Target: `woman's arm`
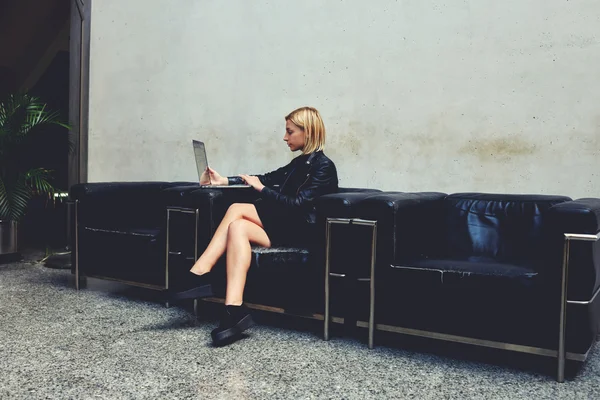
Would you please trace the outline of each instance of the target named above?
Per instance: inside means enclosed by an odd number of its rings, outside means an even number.
[[[288,174],[291,168],[291,163],[274,171],[265,174],[259,175],[255,175],[260,181],[264,186],[272,188],[277,185],[281,185],[284,181]],[[242,177],[238,176],[233,176],[227,178],[229,185],[238,184],[243,184],[245,183]]]
[[[338,179],[335,165],[330,160],[316,167],[314,171],[310,172],[306,180],[298,189],[295,196],[282,194],[277,191],[270,188],[266,184],[261,192],[262,198],[268,201],[272,201],[293,209],[300,209],[311,206],[312,201],[322,195],[328,194],[337,190],[338,186]]]

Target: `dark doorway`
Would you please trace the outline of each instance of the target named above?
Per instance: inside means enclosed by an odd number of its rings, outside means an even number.
[[[41,247],[48,246],[53,248],[66,246],[66,224],[65,207],[62,199],[50,199],[46,196],[39,196],[31,199],[27,214],[22,222],[23,244],[28,247]],[[66,130],[59,126],[47,126],[32,138],[28,154],[32,161],[32,166],[42,167],[52,171],[54,187],[61,191],[68,191],[68,167],[69,145],[68,136]],[[58,111],[62,121],[67,122],[69,109],[69,52],[60,51],[55,56],[36,84],[29,90],[30,94],[40,97],[47,104],[49,109]]]

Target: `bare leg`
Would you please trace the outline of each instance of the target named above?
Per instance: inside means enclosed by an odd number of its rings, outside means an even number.
[[[243,295],[247,274],[251,261],[251,242],[264,247],[271,247],[271,241],[262,227],[254,223],[247,220],[236,220],[229,225],[227,240],[227,287],[226,292],[225,305],[241,305],[243,301]]]
[[[191,269],[191,272],[200,275],[210,272],[219,259],[224,253],[227,245],[229,225],[233,222],[239,220],[246,220],[251,221],[255,226],[263,227],[261,222],[254,204],[236,203],[231,205],[225,215],[214,234],[209,244],[203,253]]]

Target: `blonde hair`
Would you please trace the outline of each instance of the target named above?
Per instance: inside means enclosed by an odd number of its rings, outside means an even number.
[[[314,107],[302,107],[293,111],[285,117],[286,121],[290,120],[295,125],[302,129],[305,133],[305,144],[302,151],[303,154],[310,154],[314,152],[324,150],[325,144],[325,136],[326,136],[324,124],[320,114]]]

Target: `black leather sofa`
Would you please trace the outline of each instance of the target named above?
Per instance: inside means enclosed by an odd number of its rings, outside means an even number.
[[[463,193],[459,194],[383,192],[372,189],[340,189],[340,193],[324,196],[316,202],[322,234],[305,247],[268,249],[253,247],[253,265],[249,272],[245,301],[272,309],[323,318],[325,242],[325,221],[329,218],[360,218],[377,223],[375,292],[377,329],[536,354],[559,358],[558,381],[564,380],[564,358],[584,361],[597,336],[600,318],[600,250],[597,239],[600,231],[600,199],[573,200],[564,196],[518,195]],[[77,234],[72,236],[74,241],[74,274],[119,280],[156,289],[166,289],[169,281],[188,269],[208,242],[229,205],[236,202],[252,202],[258,194],[251,189],[200,189],[197,184],[182,182],[82,183],[71,188],[71,200],[75,202]],[[369,257],[350,250],[366,247],[367,236],[349,227],[337,231],[331,246],[333,269],[348,276],[365,275]],[[343,315],[346,321],[367,321],[369,312],[369,294],[365,285],[345,285],[344,295],[335,296],[332,315]],[[214,272],[223,274],[214,285],[218,297],[224,295],[224,268],[216,268]],[[167,233],[167,209],[176,210],[168,215],[170,228]],[[191,219],[177,210],[191,211]]]

